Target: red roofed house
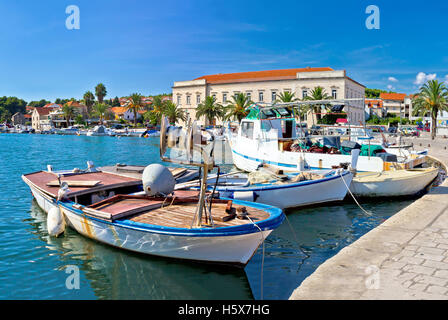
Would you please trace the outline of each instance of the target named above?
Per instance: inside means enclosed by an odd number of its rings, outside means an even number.
[[[323,87],[327,93],[335,98],[365,98],[365,87],[347,76],[345,70],[334,70],[328,67],[320,68],[312,68],[308,67],[289,69],[245,72],[209,75],[202,76],[192,80],[174,82],[172,100],[176,104],[186,111],[191,119],[196,119],[196,107],[208,96],[214,96],[218,103],[225,105],[232,101],[231,97],[238,93],[245,93],[252,101],[268,103],[275,101],[280,93],[287,91],[295,93],[295,97],[301,99],[309,94],[317,86]],[[365,118],[363,100],[350,102],[350,107],[343,111],[350,109],[348,117],[351,124],[364,124]],[[205,125],[210,125],[204,117],[199,123]],[[309,116],[308,123],[312,122]]]
[[[59,104],[49,103],[51,104],[48,104],[43,107],[38,107],[34,108],[31,116],[32,128],[38,131],[47,130],[51,128],[52,127],[52,123],[51,119],[50,112],[61,107]]]
[[[383,105],[383,101],[380,99],[366,99],[365,101],[366,111],[371,115],[375,115],[381,118],[385,117],[387,115],[387,111],[385,107]]]
[[[405,117],[409,117],[409,104],[407,110],[406,109],[405,101],[406,95],[407,94],[397,93],[381,93],[380,95],[380,99],[381,99],[383,103],[383,107],[385,108],[387,113],[394,114],[397,116]]]

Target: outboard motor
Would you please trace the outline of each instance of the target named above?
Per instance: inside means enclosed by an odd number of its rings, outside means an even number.
[[[151,164],[146,167],[143,172],[142,177],[143,188],[145,192],[148,196],[153,196],[160,195],[165,196],[172,193],[174,189],[176,183],[174,178],[170,170],[166,167],[160,164]]]

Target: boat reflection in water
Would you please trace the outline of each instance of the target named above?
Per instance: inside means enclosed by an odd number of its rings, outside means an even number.
[[[30,213],[34,220],[30,223],[40,240],[47,243],[47,248],[55,253],[66,266],[74,264],[80,268],[81,278],[85,278],[97,299],[194,299],[253,299],[250,287],[244,269],[180,261],[134,253],[114,248],[86,238],[71,229],[65,230],[65,236],[58,238],[50,237],[47,232],[46,225],[46,215],[38,206],[34,199]],[[81,281],[81,287],[85,284]]]

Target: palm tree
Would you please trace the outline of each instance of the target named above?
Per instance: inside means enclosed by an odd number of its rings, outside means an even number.
[[[175,104],[171,101],[167,101],[164,105],[163,110],[163,115],[167,116],[169,120],[170,124],[175,125],[175,123],[179,120],[187,121],[186,120],[186,116],[185,111],[180,108]]]
[[[224,117],[225,113],[224,107],[220,104],[216,102],[216,98],[212,96],[207,96],[209,97],[206,97],[205,101],[199,104],[196,109],[196,118],[198,119],[204,115],[207,119],[209,124],[212,124],[214,119],[221,119]]]
[[[156,116],[159,122],[163,113],[163,109],[164,109],[166,103],[162,100],[161,96],[155,96],[153,99],[152,104],[152,108],[151,112],[155,113]]]
[[[325,90],[325,89],[319,86],[317,86],[311,91],[309,96],[304,97],[303,101],[304,100],[327,100],[332,99],[332,96],[328,95]],[[319,120],[321,119],[321,108],[322,104],[313,104],[308,106],[307,111],[313,111],[316,115],[316,119]],[[328,107],[329,105],[324,104],[325,107]]]
[[[103,103],[103,100],[106,95],[107,95],[107,91],[105,85],[101,83],[99,83],[95,88],[95,93],[97,97],[99,103]]]
[[[66,120],[67,126],[68,128],[70,125],[70,121],[73,117],[75,114],[75,109],[73,106],[66,104],[64,104],[63,108],[62,106],[62,111]]]
[[[127,109],[132,111],[134,115],[134,126],[136,126],[137,120],[137,114],[138,112],[143,110],[145,106],[142,100],[142,95],[138,93],[132,93],[129,98],[129,102],[127,106]]]
[[[275,101],[278,102],[282,102],[286,103],[289,102],[293,102],[299,100],[299,99],[295,97],[295,93],[294,93],[287,91],[283,91],[285,92],[281,92],[277,97],[279,98]]]
[[[84,101],[84,103],[87,107],[87,111],[89,115],[90,115],[92,111],[92,107],[94,103],[95,97],[91,91],[87,91],[84,95],[83,97]]]
[[[95,114],[100,117],[100,123],[102,123],[104,118],[106,115],[110,107],[109,105],[101,103],[96,103],[93,107],[94,114]]]
[[[229,103],[226,107],[226,111],[225,119],[229,120],[231,119],[235,119],[235,118],[240,122],[248,113],[247,108],[253,103],[247,95],[243,93],[238,93],[231,97],[233,101]]]
[[[445,84],[436,80],[430,80],[421,87],[419,92],[417,96],[416,95],[412,101],[413,107],[413,116],[420,116],[424,117],[427,113],[431,113],[431,139],[434,140],[436,135],[437,122],[437,116],[439,111],[448,111],[448,89]]]

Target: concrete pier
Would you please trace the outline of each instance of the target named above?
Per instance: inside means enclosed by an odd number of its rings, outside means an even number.
[[[444,183],[393,216],[374,229],[369,232],[318,267],[292,294],[290,299],[370,299],[374,300],[385,299],[439,299],[448,300],[448,178]],[[406,142],[413,143],[416,150],[428,149],[429,153],[448,167],[448,139],[437,138],[434,142],[428,138],[405,138]]]

